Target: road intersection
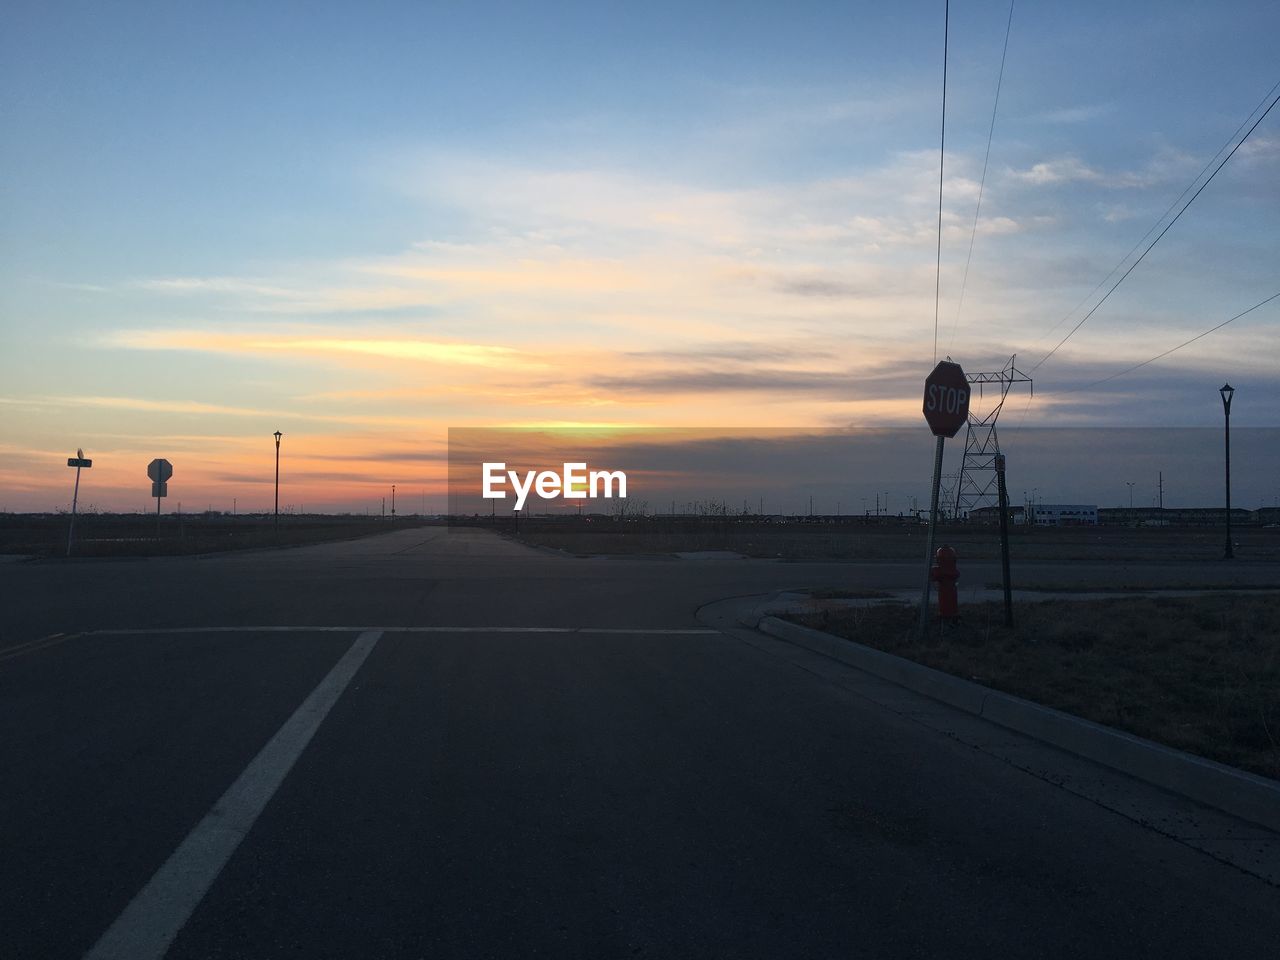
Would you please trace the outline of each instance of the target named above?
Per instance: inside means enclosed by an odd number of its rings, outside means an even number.
[[[12,957],[528,956],[1147,956],[1264,955],[1280,949],[1280,898],[1264,870],[1240,869],[1239,845],[1253,844],[1273,861],[1275,837],[1007,732],[988,734],[999,749],[974,746],[973,720],[892,693],[874,697],[848,667],[697,613],[715,600],[805,585],[906,586],[919,572],[913,566],[564,558],[476,531],[435,528],[293,550],[148,562],[8,565],[1,572],[9,600],[0,674],[5,779],[0,917]],[[1191,826],[1235,855],[1179,839]],[[1133,809],[1098,799],[1123,793]]]

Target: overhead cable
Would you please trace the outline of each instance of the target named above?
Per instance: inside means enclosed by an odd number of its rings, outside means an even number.
[[[1032,373],[1049,359],[1077,332],[1142,261],[1150,251],[1178,220],[1209,184],[1280,100],[1278,95],[1227,154],[1169,222],[1107,291],[1104,295],[1074,327],[1043,357],[1031,367]]]

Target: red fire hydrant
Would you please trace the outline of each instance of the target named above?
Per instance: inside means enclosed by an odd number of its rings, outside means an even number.
[[[955,550],[947,544],[937,549],[929,578],[937,584],[938,604],[938,616],[942,619],[958,619],[958,592],[956,584],[959,577]]]

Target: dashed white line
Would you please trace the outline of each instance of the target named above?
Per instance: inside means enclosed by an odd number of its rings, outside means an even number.
[[[348,650],[149,881],[86,955],[86,960],[160,960],[266,806],[379,639],[380,630],[363,631]]]

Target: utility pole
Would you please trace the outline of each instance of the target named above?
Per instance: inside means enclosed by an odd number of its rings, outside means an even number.
[[[967,381],[981,395],[985,386],[991,385],[997,398],[982,416],[971,411],[968,417],[965,446],[955,490],[954,505],[954,517],[962,518],[975,508],[987,502],[995,496],[996,478],[993,474],[993,456],[1001,452],[997,432],[997,422],[1008,394],[1014,384],[1032,384],[1032,379],[1015,367],[1016,355],[1010,357],[1001,370],[966,374]]]
[[[391,499],[392,507],[391,511],[392,519],[394,520],[396,513],[396,505],[395,501],[396,497],[396,485],[392,483],[391,492]]]
[[[1001,556],[1005,620],[1006,627],[1013,628],[1013,620],[1010,569],[1008,523],[1008,501],[1006,485],[1006,462],[1003,454],[997,453],[994,459],[994,464],[997,476],[998,500],[1000,515]]]
[[[282,434],[278,429],[273,435],[275,439],[276,458],[275,471],[275,495],[274,518],[274,535],[278,540],[279,500],[279,474],[280,446]]]
[[[1161,512],[1163,511],[1163,478],[1162,471],[1159,471],[1158,478],[1158,505]]]
[[[1225,484],[1226,518],[1226,538],[1224,559],[1234,559],[1231,533],[1230,462],[1230,434],[1229,430],[1231,405],[1234,389],[1227,383],[1219,391],[1223,402],[1225,429]]]

